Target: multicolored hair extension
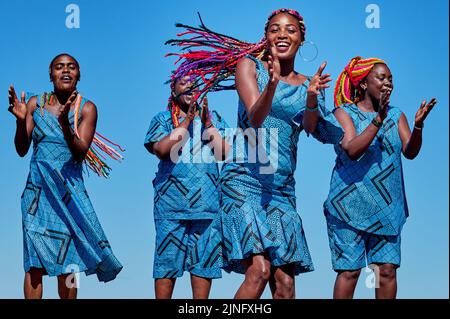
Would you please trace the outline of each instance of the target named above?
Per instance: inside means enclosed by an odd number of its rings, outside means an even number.
[[[352,58],[341,74],[338,77],[334,91],[334,99],[335,107],[339,107],[340,105],[348,103],[352,104],[360,101],[360,92],[359,85],[367,76],[376,64],[385,64],[385,61],[377,58],[372,58],[364,59],[359,56]]]
[[[196,100],[202,99],[207,92],[235,89],[233,76],[234,77],[237,63],[243,58],[249,55],[262,60],[267,59],[268,53],[268,44],[265,35],[258,43],[250,43],[222,34],[213,31],[205,26],[199,12],[198,14],[200,21],[199,28],[177,23],[176,27],[183,28],[187,30],[176,35],[182,39],[176,39],[168,40],[166,44],[181,47],[182,53],[169,53],[165,56],[177,56],[178,58],[174,64],[180,63],[176,70],[172,73],[170,82],[185,76],[191,76],[194,80],[193,88],[198,88],[198,92],[195,97]],[[303,41],[305,38],[305,33],[306,29],[302,17],[297,11],[290,9],[280,9],[271,13],[266,23],[265,30],[267,31],[269,21],[276,15],[282,13],[287,13],[298,19]],[[232,81],[232,84],[225,84],[230,81]]]
[[[126,151],[119,145],[114,143],[96,131],[93,140],[87,153],[84,161],[88,168],[95,172],[98,176],[108,178],[111,169],[106,162],[107,156],[118,161],[123,159],[121,152]],[[78,121],[81,104],[83,98],[79,93],[75,101],[74,112],[74,133],[79,139],[78,126]],[[42,114],[45,103],[52,104],[54,99],[54,92],[49,93],[45,93],[41,96],[40,107],[41,114]]]

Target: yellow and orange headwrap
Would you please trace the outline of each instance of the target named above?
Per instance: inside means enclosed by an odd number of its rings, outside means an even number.
[[[358,92],[358,86],[361,82],[371,71],[375,64],[382,64],[386,63],[382,60],[377,58],[372,58],[364,59],[359,56],[352,58],[342,73],[338,77],[334,91],[334,99],[335,107],[338,107],[343,104],[348,103],[356,103],[359,101]]]

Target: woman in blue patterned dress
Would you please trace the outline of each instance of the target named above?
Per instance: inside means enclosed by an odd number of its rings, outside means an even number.
[[[9,110],[16,118],[17,127],[14,141],[17,152],[21,157],[26,156],[33,141],[33,152],[30,164],[30,171],[21,201],[23,223],[25,280],[24,285],[24,298],[42,298],[42,276],[46,274],[58,277],[58,293],[61,298],[76,298],[77,288],[73,273],[84,272],[88,275],[96,273],[100,281],[106,282],[114,279],[123,267],[113,254],[109,243],[102,229],[85,189],[82,174],[82,163],[89,149],[94,136],[97,118],[96,105],[82,98],[75,89],[80,77],[79,63],[69,54],[61,54],[54,58],[50,65],[50,78],[54,85],[54,93],[31,97],[27,100],[23,91],[19,100],[12,85],[9,90]],[[76,131],[73,125],[79,123]],[[74,116],[79,116],[76,122]]]
[[[219,172],[217,161],[223,160],[229,147],[223,138],[227,124],[216,111],[209,112],[206,96],[200,112],[195,97],[196,90],[191,89],[193,84],[189,76],[172,80],[169,110],[160,112],[152,119],[144,143],[146,149],[160,160],[153,184],[154,188],[154,216],[156,232],[156,247],[154,255],[153,277],[155,278],[155,298],[160,299],[171,299],[177,278],[186,271],[190,273],[193,299],[208,299],[213,278],[221,278],[220,260],[221,256],[221,246],[220,233],[210,225],[218,219],[219,205],[219,192],[218,188]]]
[[[221,205],[225,270],[245,274],[245,278],[234,298],[259,298],[269,282],[273,298],[295,298],[295,275],[314,270],[299,214],[296,209],[295,184],[294,174],[296,166],[297,144],[300,133],[303,129],[321,141],[334,143],[342,137],[342,130],[332,115],[324,107],[324,91],[331,76],[322,73],[327,63],[322,64],[314,77],[307,77],[294,70],[295,55],[305,38],[305,28],[302,17],[295,10],[281,9],[270,14],[264,31],[267,39],[266,54],[260,59],[249,56],[238,62],[235,76],[236,88],[239,96],[238,121],[238,130],[235,140],[234,157],[224,165],[221,177],[222,200]],[[238,140],[245,141],[243,150]]]
[[[338,79],[335,90],[335,115],[346,132],[340,144],[334,145],[337,156],[331,179],[329,195],[324,205],[324,209],[327,222],[333,269],[337,272],[337,276],[334,289],[334,298],[352,298],[361,269],[367,264],[374,265],[376,276],[376,298],[395,298],[397,289],[396,270],[400,265],[400,254],[401,230],[408,216],[402,169],[401,154],[410,160],[417,156],[421,148],[423,123],[429,113],[436,103],[434,98],[428,103],[423,101],[415,117],[413,133],[411,133],[406,117],[400,109],[389,104],[389,100],[393,87],[392,73],[383,60],[375,58],[364,59],[355,56],[349,63]]]

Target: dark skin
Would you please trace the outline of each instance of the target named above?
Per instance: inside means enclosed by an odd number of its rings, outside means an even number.
[[[44,107],[51,115],[57,118],[66,141],[75,161],[82,161],[85,157],[94,137],[97,119],[97,110],[95,105],[91,101],[86,102],[82,110],[78,128],[79,137],[75,136],[74,132],[69,123],[68,114],[70,110],[73,110],[78,93],[76,87],[80,77],[80,70],[77,62],[71,57],[67,55],[62,55],[55,59],[49,69],[50,78],[53,83],[54,87],[55,98],[52,104],[45,103]],[[26,104],[25,99],[25,93],[22,91],[20,101],[12,84],[9,89],[9,111],[16,117],[16,132],[14,141],[17,153],[22,157],[27,154],[32,141],[31,137],[35,124],[33,118],[33,114],[37,108],[37,97],[32,97]],[[43,269],[32,268],[25,274],[24,287],[24,294],[26,299],[38,299],[42,298],[42,277],[44,273]],[[66,280],[69,275],[58,276],[58,292],[61,299],[75,299],[77,295],[77,288],[66,286]]]
[[[268,25],[266,36],[270,50],[268,61],[263,64],[268,70],[270,79],[262,93],[258,89],[255,63],[249,59],[243,59],[238,63],[236,73],[236,87],[239,96],[246,108],[251,125],[255,128],[260,127],[271,110],[272,103],[277,86],[280,81],[293,85],[301,85],[307,80],[306,76],[295,72],[294,67],[296,54],[303,40],[298,20],[290,14],[281,13],[271,18]],[[268,282],[269,283],[273,298],[295,298],[295,291],[294,268],[292,264],[281,267],[271,267],[267,255],[253,255],[242,262],[246,268],[245,279],[234,298],[260,298]],[[331,79],[329,74],[322,74],[327,62],[324,62],[310,81],[307,91],[307,107],[312,108],[317,107],[317,97],[323,89],[328,88]],[[319,116],[318,111],[304,112],[303,123],[304,130],[309,133],[314,132]]]
[[[196,101],[194,100],[195,90],[191,90],[192,84],[188,76],[176,81],[173,92],[171,92],[172,96],[177,102],[181,110],[180,116],[185,118],[176,129],[161,140],[155,143],[148,143],[145,146],[149,152],[153,152],[159,159],[166,160],[171,157],[171,152],[177,144],[181,142],[181,147],[187,141],[188,133],[188,129],[195,117],[200,115],[203,126],[209,128],[205,130],[203,138],[211,141],[208,145],[214,149],[215,158],[220,161],[225,159],[230,147],[222,137],[212,123],[209,110],[207,97],[203,98],[202,106],[203,112],[199,114]]]
[[[376,64],[366,78],[360,85],[360,90],[362,93],[361,101],[357,103],[357,107],[364,112],[377,112],[376,121],[383,123],[388,113],[389,98],[393,89],[392,73],[385,64]],[[345,132],[344,136],[341,142],[342,149],[346,152],[350,159],[355,160],[359,159],[367,150],[380,129],[371,123],[364,131],[357,135],[353,122],[348,114],[343,110],[338,108],[335,112],[335,116],[342,126]],[[435,98],[431,98],[430,102],[423,101],[416,113],[413,132],[411,133],[406,117],[403,113],[399,120],[398,132],[402,142],[402,152],[405,157],[409,159],[415,158],[419,153],[422,143],[422,130],[423,124],[429,113],[433,108],[437,102]],[[396,266],[392,264],[378,264],[380,288],[376,288],[376,299],[395,299],[397,290]],[[339,271],[336,280],[334,288],[334,299],[348,299],[353,298],[354,291],[360,274],[360,270],[352,271]]]
[[[279,81],[282,81],[292,85],[301,85],[307,80],[306,76],[297,73],[294,69],[295,57],[303,39],[297,19],[289,14],[283,13],[276,15],[270,20],[266,34],[270,51],[268,62],[263,62],[269,73],[270,79],[263,92],[259,92],[256,80],[257,75],[254,62],[249,59],[243,59],[238,63],[236,71],[236,88],[240,98],[245,104],[249,117],[251,125],[256,128],[260,127],[267,116],[270,112],[273,98]],[[331,81],[329,74],[322,75],[323,71],[326,66],[326,61],[319,68],[316,74],[312,77],[307,90],[307,107],[314,108],[317,104],[317,97],[321,90],[330,87],[327,83]],[[305,112],[303,123],[305,130],[309,133],[313,132],[317,123],[319,114],[317,112]]]
[[[205,97],[202,103],[202,112],[200,115],[197,108],[197,104],[194,98],[196,91],[191,89],[192,83],[188,76],[176,81],[172,93],[172,98],[175,99],[181,110],[180,115],[185,118],[176,129],[159,141],[155,143],[148,143],[145,146],[149,152],[153,152],[159,159],[164,160],[174,158],[171,152],[178,143],[184,144],[187,140],[189,133],[188,129],[192,122],[196,116],[201,116],[202,125],[206,128],[204,132],[204,138],[211,141],[208,145],[214,149],[214,154],[217,160],[223,160],[228,152],[230,147],[222,137],[212,123],[209,111],[207,98]],[[193,299],[207,299],[209,296],[212,280],[191,274],[191,284]],[[155,299],[171,299],[176,282],[176,278],[159,278],[155,280]]]

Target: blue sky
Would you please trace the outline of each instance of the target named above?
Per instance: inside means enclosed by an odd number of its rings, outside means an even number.
[[[165,108],[169,89],[164,83],[173,67],[174,59],[162,57],[171,49],[163,43],[176,35],[175,22],[198,24],[196,12],[200,11],[205,23],[212,29],[249,41],[259,41],[268,14],[275,9],[286,6],[298,10],[304,17],[307,28],[307,39],[315,43],[318,49],[318,56],[314,61],[306,62],[297,57],[296,69],[305,74],[313,74],[323,60],[328,61],[327,69],[334,80],[350,58],[356,55],[381,57],[386,61],[393,73],[395,86],[391,102],[402,109],[411,124],[422,99],[437,98],[438,104],[428,118],[423,133],[424,143],[420,155],[413,161],[403,160],[410,215],[402,233],[402,267],[398,270],[399,298],[448,298],[449,294],[449,220],[448,80],[448,0],[418,1],[367,1],[357,0],[335,1],[230,1],[214,4],[210,1],[163,1],[153,2],[141,0],[119,1],[56,0],[32,1],[17,0],[0,2],[0,42],[0,89],[3,93],[3,109],[0,113],[1,132],[0,137],[0,251],[2,258],[0,266],[0,298],[22,298],[23,269],[20,200],[28,171],[30,156],[19,158],[14,149],[15,120],[7,111],[7,90],[10,83],[14,84],[17,90],[40,92],[51,89],[47,71],[50,60],[58,53],[69,52],[80,61],[82,75],[78,88],[82,94],[95,102],[99,111],[98,130],[126,148],[126,160],[120,164],[114,164],[111,179],[104,180],[92,175],[85,180],[87,189],[115,253],[125,266],[116,281],[106,284],[98,283],[94,277],[81,276],[80,298],[153,298],[152,266],[155,236],[152,209],[153,190],[151,184],[159,162],[143,148],[143,140],[152,116]],[[298,164],[296,175],[298,204],[316,271],[296,277],[297,298],[331,298],[334,281],[322,204],[327,195],[334,158],[333,149],[303,135],[299,141]],[[237,92],[210,93],[209,105],[223,115],[230,125],[235,125],[237,116]],[[214,281],[211,298],[231,298],[243,279],[242,275],[224,274],[223,279]],[[367,29],[365,7],[374,2],[380,7],[381,26],[377,29]],[[67,29],[65,8],[72,2],[80,7],[80,29]],[[175,298],[191,298],[190,287],[186,274],[177,284],[174,294]],[[356,298],[372,298],[375,291],[364,286],[367,274],[363,272],[355,294]],[[56,299],[56,283],[54,278],[45,278],[44,297]],[[327,108],[332,108],[332,90],[326,92]],[[270,298],[268,288],[263,297]]]

